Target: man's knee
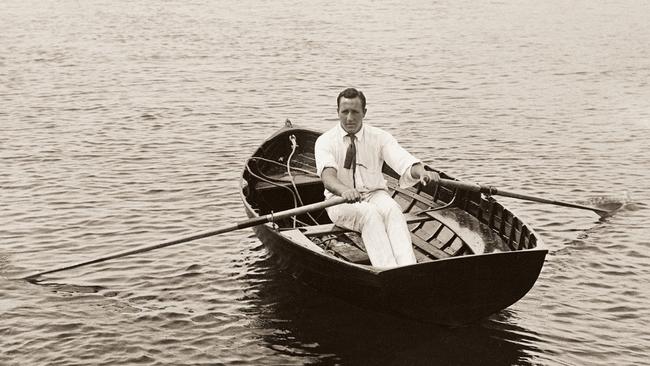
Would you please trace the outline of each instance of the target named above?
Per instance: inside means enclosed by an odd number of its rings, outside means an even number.
[[[363,208],[363,210],[361,210],[361,217],[364,224],[371,223],[376,223],[380,222],[383,223],[383,220],[381,215],[377,209],[376,207],[375,207],[371,204],[365,204]]]
[[[383,207],[378,207],[378,212],[382,213],[387,218],[399,218],[403,215],[401,206],[394,200],[390,198],[385,200],[381,203]]]
[[[402,208],[396,201],[391,198],[389,206],[389,209],[391,213],[397,213],[401,214],[402,212]]]
[[[379,208],[386,212],[389,211],[397,211],[401,212],[402,210],[401,206],[394,200],[391,196],[384,192],[378,192],[376,196],[373,198],[372,202]]]

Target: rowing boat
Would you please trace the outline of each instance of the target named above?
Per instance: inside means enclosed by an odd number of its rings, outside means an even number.
[[[343,229],[333,224],[324,210],[310,212],[293,217],[279,219],[253,228],[257,236],[283,269],[289,270],[295,277],[316,288],[355,303],[426,322],[455,326],[475,322],[508,307],[520,299],[531,289],[538,277],[547,254],[538,235],[525,223],[491,196],[435,184],[404,189],[399,187],[397,174],[385,165],[383,170],[390,193],[402,208],[409,226],[417,260],[416,264],[389,269],[379,269],[371,266],[359,233]],[[289,121],[262,144],[245,163],[241,183],[241,195],[247,216],[254,218],[324,200],[322,180],[315,173],[314,144],[320,133],[309,129],[295,127]],[[454,179],[443,172],[438,171],[442,178]]]

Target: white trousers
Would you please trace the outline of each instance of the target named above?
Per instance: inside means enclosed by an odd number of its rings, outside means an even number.
[[[357,203],[337,205],[327,208],[328,215],[336,225],[349,229],[360,232],[370,260],[373,266],[383,268],[388,268],[417,263],[413,250],[410,233],[404,216],[399,206],[385,190],[378,190],[368,193],[364,193],[362,201]]]

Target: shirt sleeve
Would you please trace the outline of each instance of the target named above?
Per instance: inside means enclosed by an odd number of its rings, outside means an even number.
[[[337,169],[337,164],[333,153],[331,144],[329,143],[327,138],[322,134],[317,140],[315,144],[315,157],[317,173],[320,178],[322,172],[325,168],[330,167]]]
[[[413,165],[411,165],[405,173],[400,176],[399,183],[400,188],[405,188],[413,186],[419,182],[419,179],[414,178],[411,173],[411,170]]]
[[[400,175],[399,183],[401,188],[409,187],[414,185],[419,181],[411,176],[411,165],[421,162],[416,158],[400,146],[396,139],[391,135],[387,134],[382,150],[382,154],[385,162],[396,172]]]

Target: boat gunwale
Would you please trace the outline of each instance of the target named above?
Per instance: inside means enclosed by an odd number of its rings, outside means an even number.
[[[515,254],[519,252],[541,252],[548,253],[548,250],[543,243],[537,232],[498,201],[492,197],[485,198],[481,197],[482,201],[497,205],[500,209],[502,215],[507,212],[515,219],[521,223],[522,227],[525,227],[529,234],[535,238],[535,247],[529,248],[522,248],[509,251],[498,251],[486,253],[473,253],[468,255],[452,256],[444,258],[435,258],[430,261],[422,262],[394,268],[376,268],[371,265],[355,263],[336,256],[326,252],[318,252],[312,249],[306,247],[287,237],[282,235],[280,231],[276,230],[273,223],[269,223],[262,225],[268,228],[269,232],[274,232],[275,236],[280,236],[284,242],[288,242],[301,251],[306,251],[333,262],[364,270],[376,274],[397,270],[401,268],[411,268],[434,262],[448,261],[453,260],[457,261],[467,257],[479,257],[483,256]],[[277,140],[280,136],[298,132],[315,136],[319,136],[321,132],[312,129],[292,126],[284,126],[278,130],[269,137],[259,146],[254,151],[251,157],[259,156],[263,156],[265,146],[270,142]],[[244,189],[244,185],[249,185],[245,177],[246,170],[246,165],[242,173],[240,195],[249,217],[259,217],[260,215],[250,204]],[[503,238],[496,228],[480,219],[464,208],[459,208],[490,228],[506,243],[507,239]],[[426,166],[426,169],[435,170],[430,167]],[[474,202],[480,206],[481,202]],[[291,230],[294,228],[287,228],[284,230]],[[450,228],[449,228],[453,233],[458,234]]]

